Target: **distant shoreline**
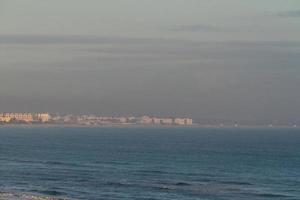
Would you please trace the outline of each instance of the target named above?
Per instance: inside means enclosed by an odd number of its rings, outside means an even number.
[[[189,125],[191,126],[186,125],[182,126],[178,125],[179,126],[173,125],[151,125],[129,124],[114,124],[92,125],[70,124],[0,124],[0,129],[3,128],[198,128],[219,129],[249,129],[253,128],[254,129],[258,128],[269,129],[281,128],[288,129],[299,129],[300,127],[287,126],[281,125],[269,127],[270,126],[256,125],[241,125],[237,127],[233,126],[225,126],[203,125]]]
[[[182,126],[178,125],[179,126],[173,125],[150,125],[130,124],[107,124],[99,125],[101,124],[95,125],[90,125],[72,124],[2,124],[1,123],[0,128],[16,128],[20,127],[29,128],[33,127],[44,128],[58,127],[75,128],[111,128],[109,127],[114,128],[195,128],[200,126],[194,125],[189,125],[191,126],[186,125]]]

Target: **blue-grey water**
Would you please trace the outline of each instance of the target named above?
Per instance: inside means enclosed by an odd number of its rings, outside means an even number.
[[[189,128],[0,128],[0,191],[77,199],[105,200],[122,199],[159,200],[193,200],[197,199],[210,200],[270,199],[291,200],[300,199],[300,129],[211,129]]]

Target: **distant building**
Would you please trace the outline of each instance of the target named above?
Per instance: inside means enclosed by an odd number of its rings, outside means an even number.
[[[152,122],[152,118],[148,116],[143,116],[142,118],[141,116],[140,123],[143,124],[151,124]]]
[[[153,124],[160,125],[161,123],[161,119],[159,118],[152,118],[152,120]]]
[[[174,124],[177,125],[193,125],[193,120],[189,118],[175,118],[174,120]]]
[[[49,113],[39,113],[37,114],[36,114],[38,122],[39,121],[44,122],[44,123],[49,121],[51,119],[51,115],[50,117]]]
[[[174,120],[174,124],[179,125],[185,125],[185,119],[181,118],[175,118]]]
[[[125,117],[120,117],[116,119],[120,122],[118,123],[127,123],[127,118]]]
[[[161,121],[162,124],[169,125],[173,124],[173,119],[171,118],[162,118]]]
[[[193,125],[193,119],[187,118],[185,118],[185,125]]]
[[[15,121],[32,122],[33,120],[33,115],[30,113],[5,113],[1,114],[2,119],[4,119],[4,122],[10,122],[15,120]]]
[[[5,123],[9,123],[11,120],[11,118],[3,115],[1,113],[0,118],[0,122]]]
[[[17,121],[29,123],[37,121],[46,122],[48,122],[50,119],[50,115],[47,113],[39,113],[35,114],[31,113],[1,113],[0,116],[0,122],[3,122],[8,123],[13,121]]]

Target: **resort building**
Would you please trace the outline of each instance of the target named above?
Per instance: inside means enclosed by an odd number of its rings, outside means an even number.
[[[42,122],[44,123],[49,121],[50,119],[50,115],[47,113],[11,113],[0,113],[0,122],[8,123],[13,121],[26,122],[24,123],[38,122]]]

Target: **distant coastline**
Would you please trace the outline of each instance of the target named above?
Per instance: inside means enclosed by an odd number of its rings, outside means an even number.
[[[300,129],[300,127],[289,126],[285,125],[272,126],[272,127],[261,125],[241,125],[237,127],[233,126],[228,126],[206,125],[200,125],[196,124],[188,126],[163,125],[149,125],[133,124],[129,124],[123,125],[125,124],[95,125],[71,124],[0,124],[0,129],[3,128],[147,128],[145,129],[150,128],[152,129],[159,128],[159,129],[164,128],[176,129],[177,128],[189,128],[210,129],[282,129]]]
[[[149,128],[178,128],[182,127],[201,128],[298,128],[300,125],[296,123],[254,123],[240,122],[236,121],[226,122],[226,120],[222,122],[214,120],[210,122],[206,121],[195,122],[192,118],[184,117],[166,117],[148,116],[146,115],[138,117],[132,116],[100,116],[92,114],[83,114],[79,115],[73,114],[64,114],[64,115],[44,113],[0,113],[0,127],[93,127],[117,127],[124,128],[128,127]]]
[[[146,115],[138,117],[134,116],[120,116],[116,117],[110,116],[100,116],[92,114],[84,114],[80,115],[68,114],[62,115],[56,114],[52,115],[48,113],[17,113],[8,112],[4,113],[0,113],[0,124],[47,124],[80,125],[85,125],[89,126],[98,125],[104,126],[119,125],[162,125],[171,126],[175,125],[176,126],[193,126],[193,119],[186,117],[164,117],[148,116]]]

